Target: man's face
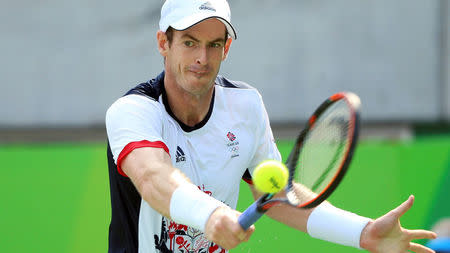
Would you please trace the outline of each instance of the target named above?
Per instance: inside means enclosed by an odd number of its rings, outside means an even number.
[[[190,94],[199,96],[208,92],[214,84],[214,81],[219,71],[221,63],[226,57],[232,39],[225,40],[226,28],[222,22],[214,18],[210,18],[197,24],[190,28],[183,31],[174,30],[172,40],[170,46],[166,43],[165,51],[160,49],[161,54],[165,57],[165,63],[166,75],[171,81],[175,81],[178,87]]]

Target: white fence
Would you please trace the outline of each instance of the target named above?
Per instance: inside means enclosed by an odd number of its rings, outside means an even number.
[[[355,0],[229,0],[232,11],[232,20],[237,29],[238,39],[233,42],[229,58],[223,63],[221,73],[232,79],[245,81],[258,88],[262,94],[272,122],[303,121],[318,103],[335,91],[350,90],[360,95],[363,102],[363,119],[367,121],[450,121],[449,48],[449,21],[450,5],[448,0],[371,0],[367,1]],[[102,124],[106,110],[113,101],[135,85],[157,75],[162,69],[162,60],[156,49],[155,36],[162,1],[136,0],[132,1],[104,0],[3,1],[0,10],[0,88],[0,127],[33,126],[85,126]]]

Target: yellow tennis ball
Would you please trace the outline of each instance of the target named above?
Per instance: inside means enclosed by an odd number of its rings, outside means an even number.
[[[287,183],[289,174],[287,169],[285,165],[281,162],[274,160],[266,160],[258,165],[255,169],[252,176],[253,182],[256,189],[262,192],[267,193],[275,193],[280,191],[284,188]]]

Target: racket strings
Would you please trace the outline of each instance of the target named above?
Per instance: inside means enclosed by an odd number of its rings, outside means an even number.
[[[300,154],[297,161],[297,170],[294,179],[296,187],[293,188],[297,199],[301,204],[312,200],[328,186],[335,176],[341,167],[342,161],[350,145],[348,135],[351,122],[351,112],[345,101],[341,100],[336,102],[322,114],[319,116],[305,138]]]

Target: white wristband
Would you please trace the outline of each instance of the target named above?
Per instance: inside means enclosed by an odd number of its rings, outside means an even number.
[[[371,219],[360,216],[337,208],[328,203],[323,203],[314,209],[308,218],[307,227],[308,234],[312,237],[336,243],[361,249],[360,244],[360,239],[361,233],[364,228]]]
[[[172,195],[170,202],[170,215],[173,221],[194,228],[198,229],[204,232],[206,224],[211,214],[220,206],[225,206],[223,203],[204,193],[198,189],[195,185],[188,183],[179,186]]]

